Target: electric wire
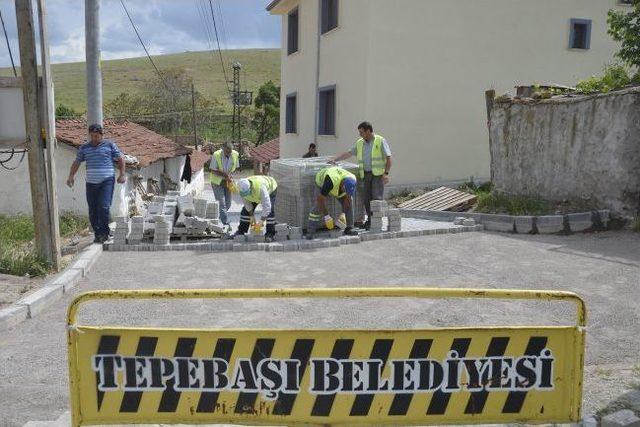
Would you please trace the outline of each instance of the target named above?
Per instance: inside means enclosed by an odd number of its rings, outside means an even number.
[[[3,30],[6,42],[9,55],[14,75],[14,77],[17,77],[17,73],[13,57],[11,48],[6,29],[1,10],[0,11],[0,20]]]
[[[215,36],[219,55],[224,77],[228,92],[231,93],[225,65],[220,46],[220,42],[213,8],[212,0],[209,0],[209,4],[214,27]]]

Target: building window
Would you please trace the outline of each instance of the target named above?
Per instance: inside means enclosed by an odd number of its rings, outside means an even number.
[[[296,8],[288,14],[288,23],[287,32],[288,30],[287,39],[287,51],[289,55],[298,51],[299,29],[299,16],[298,9]]]
[[[619,0],[618,3],[622,5],[631,5],[633,4],[633,0]]]
[[[336,101],[336,95],[335,86],[320,89],[319,98],[319,120],[318,131],[319,135],[335,135]]]
[[[591,33],[592,21],[585,19],[571,19],[570,24],[570,43],[569,47],[572,49],[581,49],[586,50],[590,48]]]
[[[297,133],[297,94],[295,93],[286,96],[286,112],[285,116],[286,124],[286,133],[290,134]]]
[[[337,27],[338,25],[338,4],[339,0],[321,0],[321,12],[322,16],[321,25],[321,33],[323,34]]]

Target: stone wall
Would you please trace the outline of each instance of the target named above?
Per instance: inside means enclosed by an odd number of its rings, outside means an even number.
[[[640,87],[611,93],[589,96],[561,97],[540,101],[526,100],[496,100],[491,111],[490,130],[491,176],[496,190],[513,195],[533,196],[552,201],[571,201],[590,204],[601,209],[610,209],[614,215],[631,219],[640,209]]]

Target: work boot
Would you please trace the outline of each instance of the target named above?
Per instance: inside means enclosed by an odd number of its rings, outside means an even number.
[[[93,243],[102,243],[101,238],[102,237],[96,234],[94,238]]]
[[[357,236],[359,235],[358,231],[355,230],[351,227],[347,227],[344,231],[344,235],[347,236]]]
[[[361,221],[356,221],[354,224],[354,226],[355,228],[364,229],[364,222],[360,220]]]
[[[368,220],[364,223],[364,229],[368,231],[370,230],[371,223],[370,219],[366,219]]]
[[[271,235],[265,235],[265,241],[266,243],[270,243],[274,242],[275,238],[275,236]]]

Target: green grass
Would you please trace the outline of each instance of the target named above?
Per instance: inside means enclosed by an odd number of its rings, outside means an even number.
[[[8,216],[0,215],[0,273],[21,276],[45,276],[51,267],[46,260],[37,255],[33,247],[34,231],[34,225],[32,217],[25,215]],[[89,227],[88,218],[69,213],[60,215],[60,233],[64,237],[79,233]]]
[[[197,90],[210,98],[216,98],[226,105],[230,105],[227,96],[227,88],[220,64],[218,59],[213,59],[210,51],[153,56],[154,61],[160,70],[180,68],[193,78]],[[231,63],[238,61],[244,66],[241,78],[243,89],[256,92],[258,87],[270,79],[279,86],[280,78],[280,49],[246,49],[222,51],[227,67],[227,78],[232,79]],[[113,99],[122,92],[135,92],[143,87],[144,83],[153,79],[155,73],[147,57],[102,61],[103,83],[103,97],[105,103]],[[83,113],[86,109],[86,92],[85,62],[53,64],[52,71],[55,88],[56,105],[64,104]],[[0,76],[11,76],[12,72],[10,68],[0,68]]]
[[[521,196],[511,196],[493,191],[491,183],[486,183],[479,186],[472,182],[466,183],[458,187],[459,190],[471,193],[477,195],[477,205],[475,211],[481,213],[487,213],[517,215],[543,215],[551,212],[551,205],[547,202],[537,198]]]

